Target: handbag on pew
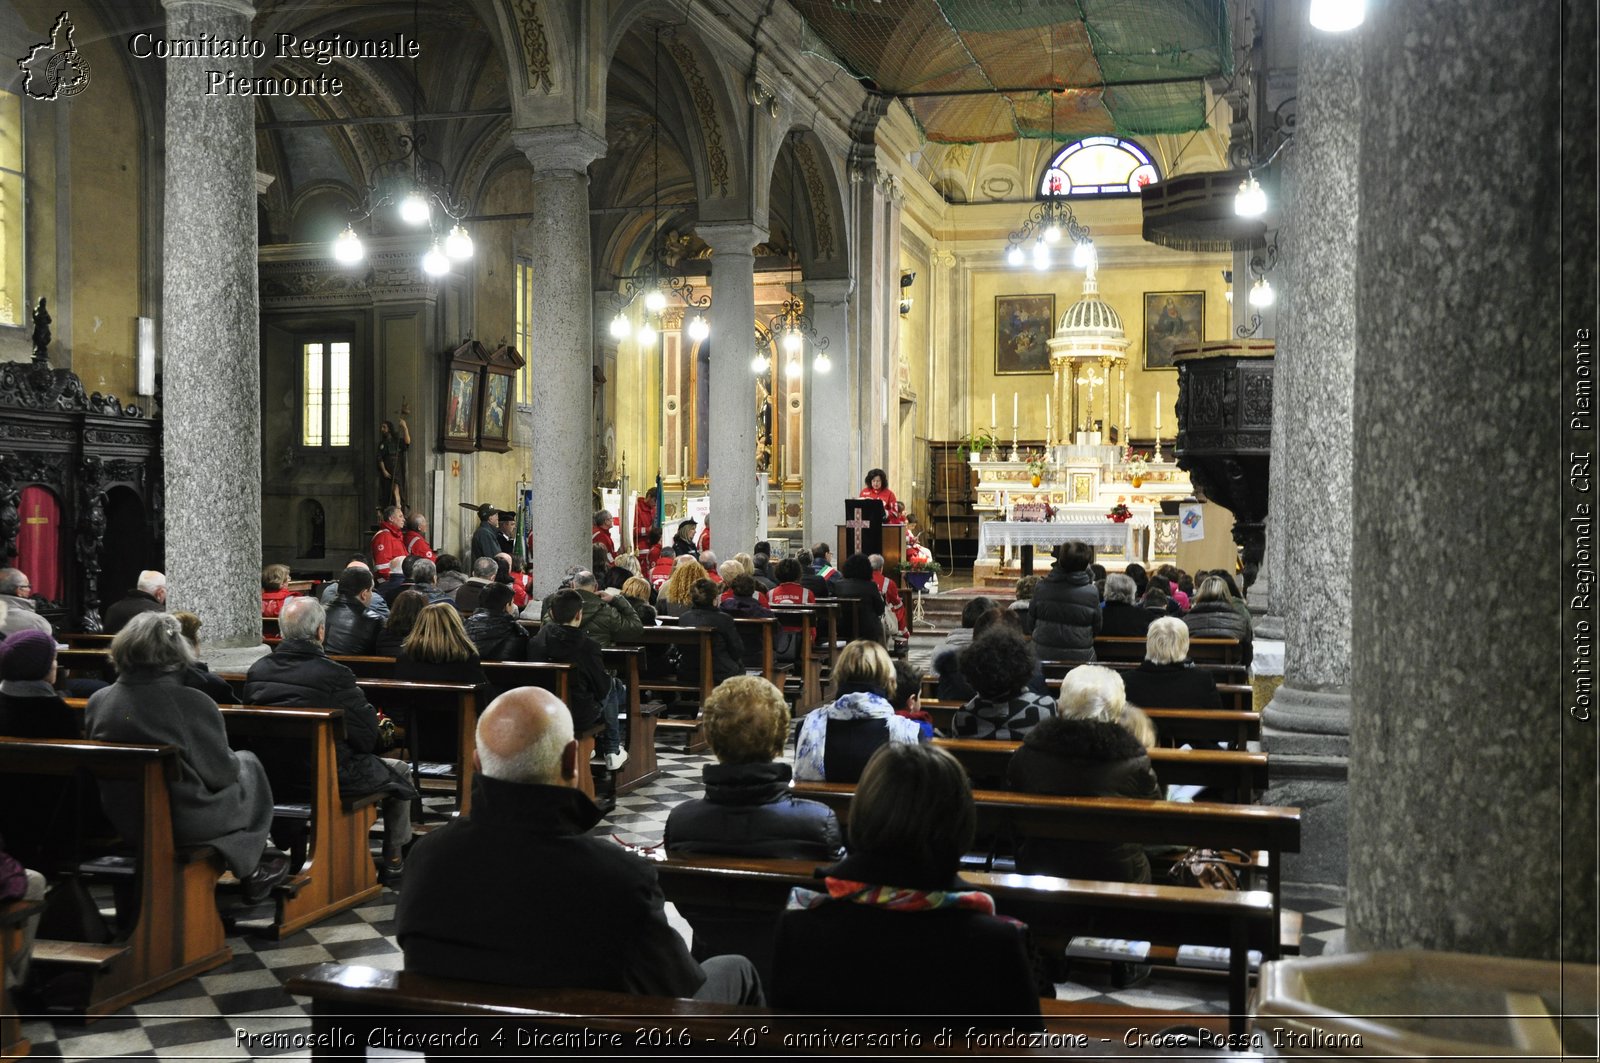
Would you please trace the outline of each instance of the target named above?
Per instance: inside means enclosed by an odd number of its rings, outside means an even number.
[[[1176,885],[1219,890],[1236,891],[1240,889],[1240,874],[1254,864],[1250,853],[1241,850],[1191,848],[1176,856],[1166,875]]]

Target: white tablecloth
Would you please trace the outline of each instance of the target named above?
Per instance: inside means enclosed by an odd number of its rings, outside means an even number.
[[[1024,545],[1051,546],[1071,540],[1081,540],[1101,549],[1121,547],[1127,548],[1130,538],[1131,525],[1102,520],[1090,522],[1049,522],[985,521],[979,525],[978,557],[984,557],[991,548],[1003,547],[1013,549]]]

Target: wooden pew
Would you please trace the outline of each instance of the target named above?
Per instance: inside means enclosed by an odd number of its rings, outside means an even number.
[[[365,694],[370,704],[393,718],[407,720],[408,744],[413,750],[413,781],[420,792],[422,779],[414,752],[417,730],[423,717],[448,714],[446,726],[455,739],[456,756],[454,777],[458,814],[470,812],[474,768],[473,756],[478,708],[476,687],[468,684],[422,683],[357,677],[357,685]]]
[[[661,717],[656,722],[657,731],[683,732],[686,736],[686,752],[705,752],[708,748],[698,717],[698,708],[710,695],[715,685],[712,661],[712,629],[665,625],[646,629],[623,641],[624,646],[680,646],[680,653],[696,655],[699,663],[698,678],[695,682],[682,682],[674,672],[664,672],[641,675],[638,682],[653,691],[670,692],[693,703],[697,718],[683,720]]]
[[[231,956],[215,901],[215,888],[223,867],[220,855],[208,845],[179,849],[174,841],[168,781],[177,777],[180,769],[175,747],[60,740],[0,739],[0,775],[83,776],[132,786],[140,812],[142,837],[137,840],[133,913],[118,942],[107,946],[37,939],[32,962],[42,969],[61,966],[82,970],[89,978],[84,1014],[89,1017],[103,1016],[230,960]],[[0,809],[0,817],[28,814],[26,809]]]
[[[802,715],[822,703],[822,690],[820,662],[813,649],[817,628],[822,612],[812,606],[779,606],[771,607],[775,615],[786,627],[796,628],[793,634],[796,640],[795,662],[800,668],[798,693],[793,715]]]
[[[1194,746],[1227,743],[1234,748],[1244,751],[1249,741],[1259,741],[1261,722],[1259,713],[1204,709],[1144,709],[1144,713],[1156,726],[1158,740],[1165,746],[1187,743]],[[921,706],[933,719],[935,729],[951,735],[953,716],[965,703],[922,699]]]
[[[746,649],[746,670],[758,669],[761,676],[782,691],[784,684],[783,674],[787,672],[787,665],[780,665],[777,660],[776,647],[777,634],[780,630],[779,621],[772,618],[734,618]],[[752,656],[757,663],[750,663]]]
[[[57,651],[57,687],[63,689],[68,678],[104,680],[110,682],[115,680],[116,674],[111,660],[108,643],[100,647],[74,647]]]
[[[614,646],[602,649],[602,657],[609,669],[616,673],[627,689],[627,701],[624,708],[627,716],[627,748],[630,756],[615,778],[615,792],[619,795],[633,791],[656,779],[660,773],[655,746],[655,737],[662,705],[653,705],[647,709],[642,705],[640,671],[646,653],[641,646]]]
[[[1258,792],[1266,790],[1268,777],[1267,754],[1211,749],[1178,749],[1157,747],[1148,751],[1152,766],[1161,785],[1193,785],[1219,789],[1227,795],[1225,803],[1249,804]],[[1022,742],[986,739],[936,739],[932,743],[955,755],[973,779],[988,780],[991,787],[1000,790],[1010,789],[1004,784],[1008,763]]]
[[[1195,666],[1211,673],[1216,683],[1224,708],[1230,711],[1253,711],[1252,689],[1248,684],[1247,670],[1244,666],[1216,664],[1198,664]],[[1042,661],[1041,665],[1046,683],[1052,692],[1060,689],[1064,675],[1079,666],[1079,662]],[[1096,661],[1089,662],[1124,674],[1137,670],[1140,663],[1129,661]],[[937,699],[939,675],[931,672],[924,675],[922,693],[923,699]]]
[[[1197,663],[1213,663],[1240,665],[1242,661],[1241,642],[1235,639],[1191,638],[1189,658]],[[1144,660],[1147,640],[1143,637],[1109,636],[1096,636],[1094,642],[1096,658],[1102,663],[1109,661],[1131,661],[1138,662]]]
[[[72,649],[108,650],[115,636],[99,632],[75,632],[61,635],[59,640]]]
[[[41,914],[44,908],[43,900],[30,901],[14,900],[0,903],[0,1059],[19,1059],[29,1054],[32,1045],[22,1034],[20,1015],[12,996],[13,987],[8,984],[10,960],[21,950],[24,925],[29,919]]]
[[[306,820],[309,834],[305,863],[285,887],[275,891],[276,911],[272,929],[275,936],[285,937],[330,916],[379,896],[382,892],[368,843],[383,794],[344,798],[339,791],[336,743],[343,729],[343,709],[242,706],[221,709],[232,747],[264,752],[263,762],[275,767],[277,749],[300,747],[300,755],[310,768],[310,778],[286,779],[279,773],[272,776],[276,817]],[[305,795],[305,802],[286,800]]]
[[[862,1051],[852,1036],[906,1034],[908,1022],[895,1018],[830,1018],[826,1020],[768,1009],[594,990],[517,988],[352,965],[321,964],[290,979],[285,986],[292,994],[310,998],[313,1036],[311,1059],[323,1062],[363,1057],[374,1036],[477,1035],[477,1045],[464,1048],[482,1058],[540,1051],[542,1037],[573,1038],[604,1055],[677,1053],[755,1058],[774,1054],[839,1055]],[[1219,1017],[1186,1012],[1157,1012],[1110,1004],[1042,1000],[1046,1030],[1059,1037],[1071,1034],[1119,1045],[1129,1029],[1157,1030],[1176,1024],[1202,1027],[1219,1034],[1226,1027]],[[894,1055],[1062,1056],[1060,1045],[996,1045],[968,1047],[961,1029],[950,1045],[937,1044],[924,1023],[916,1043],[896,1047]],[[819,1047],[815,1040],[823,1031],[839,1039],[840,1048]],[[1186,1049],[1187,1056],[1220,1058],[1221,1053]],[[1229,1052],[1227,1058],[1260,1058],[1251,1053]]]
[[[1153,960],[1174,962],[1177,944],[1226,946],[1231,949],[1228,983],[1232,1030],[1242,1032],[1245,1024],[1249,949],[1259,949],[1265,956],[1274,948],[1273,898],[1263,891],[1216,891],[1198,888],[1103,882],[987,872],[963,872],[962,878],[995,897],[997,913],[1026,921],[1037,944],[1046,952],[1063,950],[1071,937],[1092,931],[1092,935],[1169,943],[1164,953],[1152,948]],[[665,896],[676,905],[781,913],[793,886],[821,889],[815,862],[703,857],[674,857],[654,864]]]
[[[1074,841],[1097,841],[1235,849],[1264,854],[1267,891],[1272,895],[1275,927],[1284,926],[1281,899],[1282,854],[1300,851],[1300,812],[1299,808],[1202,802],[1186,803],[1114,798],[1078,798],[975,789],[979,835],[1013,840],[1028,838]],[[796,795],[829,804],[847,830],[849,805],[854,785],[819,782],[796,782],[792,787]],[[1275,958],[1281,953],[1280,936],[1275,934],[1268,957]],[[1292,929],[1298,926],[1297,917],[1289,922]]]

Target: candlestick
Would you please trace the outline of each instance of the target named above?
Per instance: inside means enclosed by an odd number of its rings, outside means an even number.
[[[990,426],[992,427],[997,424],[997,417],[996,394],[991,392],[991,415]]]
[[[1047,442],[1049,442],[1049,435],[1051,427],[1051,400],[1049,394],[1045,395],[1045,422]]]
[[[1014,391],[1013,396],[1013,427],[1016,428],[1018,424],[1018,392]]]
[[[1159,443],[1161,421],[1161,395],[1158,390],[1155,394],[1154,413],[1154,433]]]

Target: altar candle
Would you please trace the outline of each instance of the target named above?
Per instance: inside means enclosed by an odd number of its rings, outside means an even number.
[[[1045,426],[1048,433],[1051,427],[1051,399],[1049,394],[1045,395]]]
[[[688,449],[686,445],[682,449],[682,456],[680,470],[682,478],[686,480],[689,478]]]
[[[990,425],[991,427],[997,424],[996,393],[991,393],[991,416]]]
[[[1018,392],[1014,391],[1013,396],[1013,428],[1018,427]]]
[[[1161,396],[1158,390],[1155,395],[1154,413],[1155,435],[1159,440],[1161,423]]]
[[[1123,430],[1123,434],[1125,438],[1129,435],[1131,426],[1130,415],[1130,402],[1129,397],[1125,391],[1124,398],[1124,413],[1122,425]]]

